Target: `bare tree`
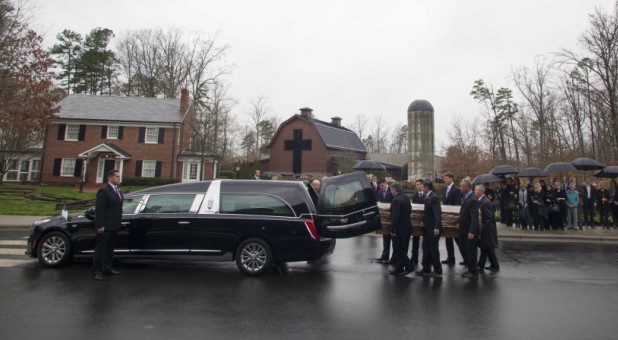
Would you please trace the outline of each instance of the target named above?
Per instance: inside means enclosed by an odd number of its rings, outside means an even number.
[[[264,120],[268,119],[271,111],[267,103],[267,99],[263,96],[259,96],[249,102],[250,107],[247,112],[247,114],[251,121],[254,135],[254,155],[256,160],[260,160],[260,123]]]

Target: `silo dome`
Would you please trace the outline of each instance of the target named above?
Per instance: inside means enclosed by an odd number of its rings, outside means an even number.
[[[421,99],[413,101],[408,108],[408,112],[434,112],[434,109],[431,103],[426,100]]]

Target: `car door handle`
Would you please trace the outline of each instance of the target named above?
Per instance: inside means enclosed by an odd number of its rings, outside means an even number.
[[[178,225],[189,225],[190,223],[190,221],[180,221],[179,220]]]

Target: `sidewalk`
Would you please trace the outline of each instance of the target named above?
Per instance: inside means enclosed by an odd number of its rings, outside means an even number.
[[[7,215],[0,215],[0,228],[27,228],[31,227],[33,222],[36,221],[41,220],[49,216],[29,216]]]
[[[603,230],[599,225],[594,229],[572,230],[555,230],[545,231],[521,230],[520,228],[508,227],[504,224],[498,222],[497,228],[499,240],[510,241],[552,242],[572,242],[595,243],[618,244],[618,229]]]

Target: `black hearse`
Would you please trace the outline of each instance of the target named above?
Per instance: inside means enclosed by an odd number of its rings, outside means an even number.
[[[147,256],[164,255],[218,255],[231,254],[241,272],[252,275],[261,274],[275,263],[317,260],[333,252],[336,238],[353,237],[379,229],[381,225],[375,197],[365,174],[354,173],[327,178],[317,194],[308,183],[297,181],[221,180],[174,184],[146,189],[125,195],[123,220],[114,254]],[[78,214],[72,214],[68,218],[54,217],[35,222],[28,240],[26,254],[37,259],[46,267],[59,267],[71,260],[74,255],[88,255],[93,253],[96,235],[93,227],[96,211],[92,208]]]

